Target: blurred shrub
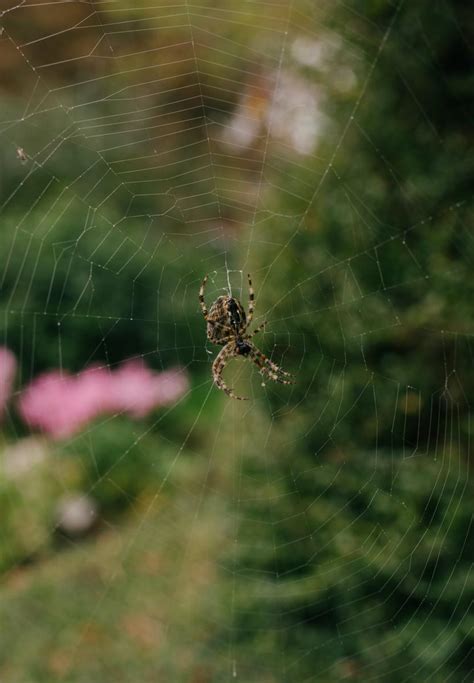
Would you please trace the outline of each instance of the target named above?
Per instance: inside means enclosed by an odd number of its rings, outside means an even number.
[[[97,224],[82,232],[77,225],[84,218],[79,207],[60,205],[53,214],[48,203],[48,229],[40,229],[46,208],[42,207],[29,216],[29,230],[20,230],[15,226],[20,217],[10,213],[0,237],[0,249],[9,255],[0,296],[1,336],[12,350],[19,350],[21,368],[26,379],[42,370],[56,367],[60,364],[74,373],[94,360],[112,365],[128,357],[145,356],[148,363],[158,368],[164,364],[186,364],[193,356],[193,321],[197,327],[200,318],[189,313],[197,311],[196,296],[187,298],[187,286],[196,281],[186,255],[176,260],[176,247],[163,240],[158,249],[155,236],[146,244],[136,240],[132,229],[126,233]],[[183,282],[181,292],[176,289],[176,281]],[[174,343],[178,335],[181,340],[180,344]]]
[[[103,526],[117,523],[118,517],[125,512],[139,509],[142,501],[155,494],[162,483],[171,458],[175,452],[167,439],[161,440],[157,434],[145,430],[134,421],[123,416],[100,420],[69,441],[53,443],[42,437],[28,437],[3,446],[0,452],[3,475],[0,485],[0,508],[2,512],[2,528],[0,536],[0,571],[4,571],[40,557],[51,551],[63,533],[62,517],[64,513],[66,491],[70,500],[78,500],[82,497],[97,509],[98,516],[94,526],[100,530]]]
[[[297,166],[289,159],[279,166],[280,186],[291,176],[294,183],[319,188],[310,203],[275,190],[270,201],[282,215],[303,215],[292,223],[277,216],[262,226],[252,256],[254,263],[273,263],[259,306],[274,309],[281,338],[287,333],[285,352],[285,368],[297,370],[298,383],[292,392],[267,387],[271,414],[252,427],[272,440],[250,441],[239,493],[242,547],[237,554],[240,574],[250,577],[240,588],[238,632],[248,653],[251,641],[270,652],[279,651],[290,680],[431,680],[440,682],[472,671],[469,607],[473,594],[468,572],[472,561],[471,499],[473,494],[468,462],[474,380],[468,318],[474,295],[472,269],[474,242],[466,230],[474,171],[473,158],[468,152],[465,112],[459,103],[474,86],[464,44],[446,6],[403,5],[395,19],[390,5],[372,2],[362,17],[354,4],[333,9],[331,19],[347,39],[330,73],[347,60],[348,42],[361,59],[352,65],[359,85],[341,95],[328,79],[331,124],[317,154],[326,161]],[[380,43],[393,18],[393,26],[386,44]],[[456,2],[454,11],[463,16],[465,7]]]
[[[0,508],[2,512],[2,521],[0,539],[0,571],[4,571],[21,564],[38,558],[51,547],[54,539],[55,509],[65,486],[74,488],[78,485],[80,467],[78,463],[62,461],[55,462],[48,444],[42,438],[30,437],[5,445],[0,451],[3,475],[0,484]]]
[[[13,353],[9,349],[0,346],[0,423],[2,422],[12,390],[16,372],[16,359]]]
[[[109,418],[98,423],[66,444],[58,445],[55,450],[57,457],[72,461],[79,461],[81,470],[80,482],[82,490],[88,493],[98,503],[101,516],[111,522],[119,514],[138,504],[139,495],[146,495],[149,486],[153,492],[161,482],[161,474],[167,460],[167,449],[163,447],[160,451],[160,439],[155,435],[149,435],[132,421],[126,418]]]
[[[358,672],[355,679],[371,676],[376,680],[399,681],[416,677],[443,682],[450,670],[471,668],[469,659],[471,619],[468,615],[472,592],[471,569],[473,541],[470,505],[474,489],[466,463],[459,454],[405,458],[399,453],[330,450],[313,460],[301,449],[284,447],[285,430],[272,426],[271,456],[262,456],[259,446],[247,444],[249,457],[254,457],[243,470],[240,498],[246,501],[236,551],[228,558],[229,571],[237,562],[241,572],[235,620],[237,639],[244,651],[252,651],[252,641],[273,652],[278,647],[284,655],[283,661],[296,680],[310,680],[314,670],[321,671],[323,681],[339,681],[349,660]],[[257,492],[254,481],[263,481]]]

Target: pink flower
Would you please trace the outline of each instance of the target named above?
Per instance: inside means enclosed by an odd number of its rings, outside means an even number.
[[[26,423],[33,428],[38,428],[56,439],[67,438],[78,431],[98,416],[124,412],[135,418],[143,417],[156,407],[172,402],[184,393],[188,385],[187,377],[180,370],[171,370],[160,373],[153,372],[140,361],[127,361],[115,373],[99,367],[91,367],[75,376],[62,374],[57,371],[51,371],[42,375],[36,379],[26,388],[19,401],[19,410]]]
[[[9,397],[11,393],[16,372],[17,364],[15,356],[10,350],[5,347],[0,347],[0,419],[3,417]]]
[[[39,428],[55,438],[63,438],[71,435],[102,411],[104,379],[103,375],[104,371],[98,369],[94,372],[90,371],[75,376],[63,375],[57,370],[43,374],[32,382],[23,393],[19,402],[19,410],[24,420],[29,426]]]
[[[132,360],[123,364],[111,377],[111,387],[110,402],[115,412],[125,412],[136,418],[142,417],[149,413],[154,407],[172,402],[181,396],[186,391],[188,384],[187,378],[182,371],[176,370],[165,371],[158,374],[154,373],[139,361]]]

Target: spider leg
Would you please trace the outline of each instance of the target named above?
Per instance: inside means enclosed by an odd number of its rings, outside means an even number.
[[[262,330],[263,330],[266,325],[267,325],[267,321],[265,320],[256,328],[249,334],[247,335],[246,336],[247,339],[251,339],[251,338]]]
[[[286,377],[292,377],[291,374],[283,370],[261,352],[252,344],[250,344],[251,348],[249,356],[250,358],[260,370],[262,374],[264,374],[274,381],[284,384],[295,384],[294,380],[283,379]]]
[[[212,373],[214,382],[218,388],[225,392],[229,397],[240,400],[248,400],[247,398],[238,396],[229,388],[227,386],[221,376],[224,369],[229,359],[235,356],[234,345],[232,342],[224,346],[214,360],[212,367]]]
[[[208,275],[206,275],[203,280],[199,291],[199,301],[202,312],[205,319],[207,319],[208,314],[208,310],[205,303],[204,296],[204,290],[208,279]]]
[[[235,334],[233,333],[229,335],[228,336],[219,338],[219,345],[226,345],[229,341],[234,340],[235,342]]]
[[[248,274],[249,295],[248,312],[246,330],[250,324],[252,320],[255,307],[255,297],[250,274]]]

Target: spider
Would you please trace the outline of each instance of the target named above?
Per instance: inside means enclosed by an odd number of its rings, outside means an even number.
[[[226,385],[221,375],[228,361],[233,357],[242,356],[251,360],[259,369],[261,374],[266,376],[272,380],[285,384],[293,384],[293,380],[283,379],[292,375],[284,371],[256,348],[251,339],[266,326],[266,320],[250,333],[246,333],[252,321],[255,305],[254,292],[250,275],[248,275],[249,293],[248,318],[239,300],[234,297],[226,295],[219,296],[208,311],[204,298],[204,291],[208,278],[207,274],[201,285],[199,293],[199,300],[202,312],[207,324],[207,337],[212,343],[223,346],[213,362],[212,371],[214,383],[230,397],[240,400],[248,400],[247,398],[238,396]]]

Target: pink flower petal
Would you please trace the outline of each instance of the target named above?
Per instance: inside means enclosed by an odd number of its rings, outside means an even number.
[[[153,372],[140,361],[130,360],[113,372],[97,367],[91,367],[74,376],[63,374],[56,370],[45,373],[34,380],[24,391],[18,402],[19,410],[24,420],[30,427],[39,429],[56,439],[67,438],[78,431],[100,415],[125,413],[135,418],[144,417],[155,408],[172,402],[180,397],[188,387],[187,376],[181,371],[176,369],[158,373]]]

